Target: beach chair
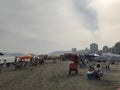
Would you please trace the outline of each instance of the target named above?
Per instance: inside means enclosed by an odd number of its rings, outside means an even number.
[[[69,66],[69,73],[71,76],[71,72],[74,71],[75,71],[77,75],[78,73],[78,68],[77,64],[73,63],[70,63]]]

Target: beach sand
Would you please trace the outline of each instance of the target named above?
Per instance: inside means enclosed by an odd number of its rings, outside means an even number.
[[[0,72],[0,90],[116,90],[119,86],[120,88],[120,63],[112,65],[111,66],[111,72],[109,76],[104,76],[103,80],[88,80],[86,76],[87,69],[81,68],[79,68],[79,73],[78,75],[72,74],[74,75],[70,75],[68,74],[69,66],[70,61],[61,61],[59,60],[55,63],[54,64],[52,60],[47,60],[46,63],[47,64],[35,66],[30,66],[20,70],[9,70]]]

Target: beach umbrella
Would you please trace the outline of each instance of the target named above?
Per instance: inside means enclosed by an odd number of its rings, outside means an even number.
[[[34,57],[31,55],[21,55],[23,56],[18,56],[18,58],[23,59],[30,59]]]
[[[60,58],[60,55],[58,54],[54,54],[50,56],[52,57],[50,58],[56,59]]]
[[[99,57],[94,57],[94,60],[97,61],[104,61],[108,60],[108,57],[104,56],[97,56]]]
[[[92,58],[99,57],[99,55],[97,54],[86,54],[85,57],[88,58]]]
[[[109,61],[113,62],[118,61],[119,62],[120,61],[120,57],[110,56],[97,56],[99,57],[95,57],[94,60],[99,61]]]
[[[111,62],[118,61],[119,63],[120,59],[120,55],[111,53],[103,53],[102,56],[106,57],[106,60],[113,61]]]
[[[120,57],[117,57],[113,56],[108,59],[110,61],[116,61],[120,62]]]
[[[77,54],[73,52],[68,52],[63,55],[67,58],[73,58],[77,56]]]

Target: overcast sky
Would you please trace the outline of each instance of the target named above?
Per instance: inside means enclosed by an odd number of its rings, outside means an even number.
[[[120,0],[0,0],[0,51],[4,52],[10,52],[41,53],[48,53],[52,51],[65,50],[71,50],[71,48],[77,48],[77,50],[88,48],[90,44],[94,42],[98,44],[100,49],[105,45],[109,46],[109,47],[113,46],[116,42],[120,41]]]

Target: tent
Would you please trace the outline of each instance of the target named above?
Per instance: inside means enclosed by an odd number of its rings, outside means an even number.
[[[99,61],[99,62],[108,60],[108,57],[104,56],[97,56],[99,57],[94,57],[94,61]]]
[[[116,54],[108,53],[103,53],[102,55],[94,58],[95,61],[105,61],[109,60],[109,61],[113,62],[117,61],[120,62],[120,55]]]

